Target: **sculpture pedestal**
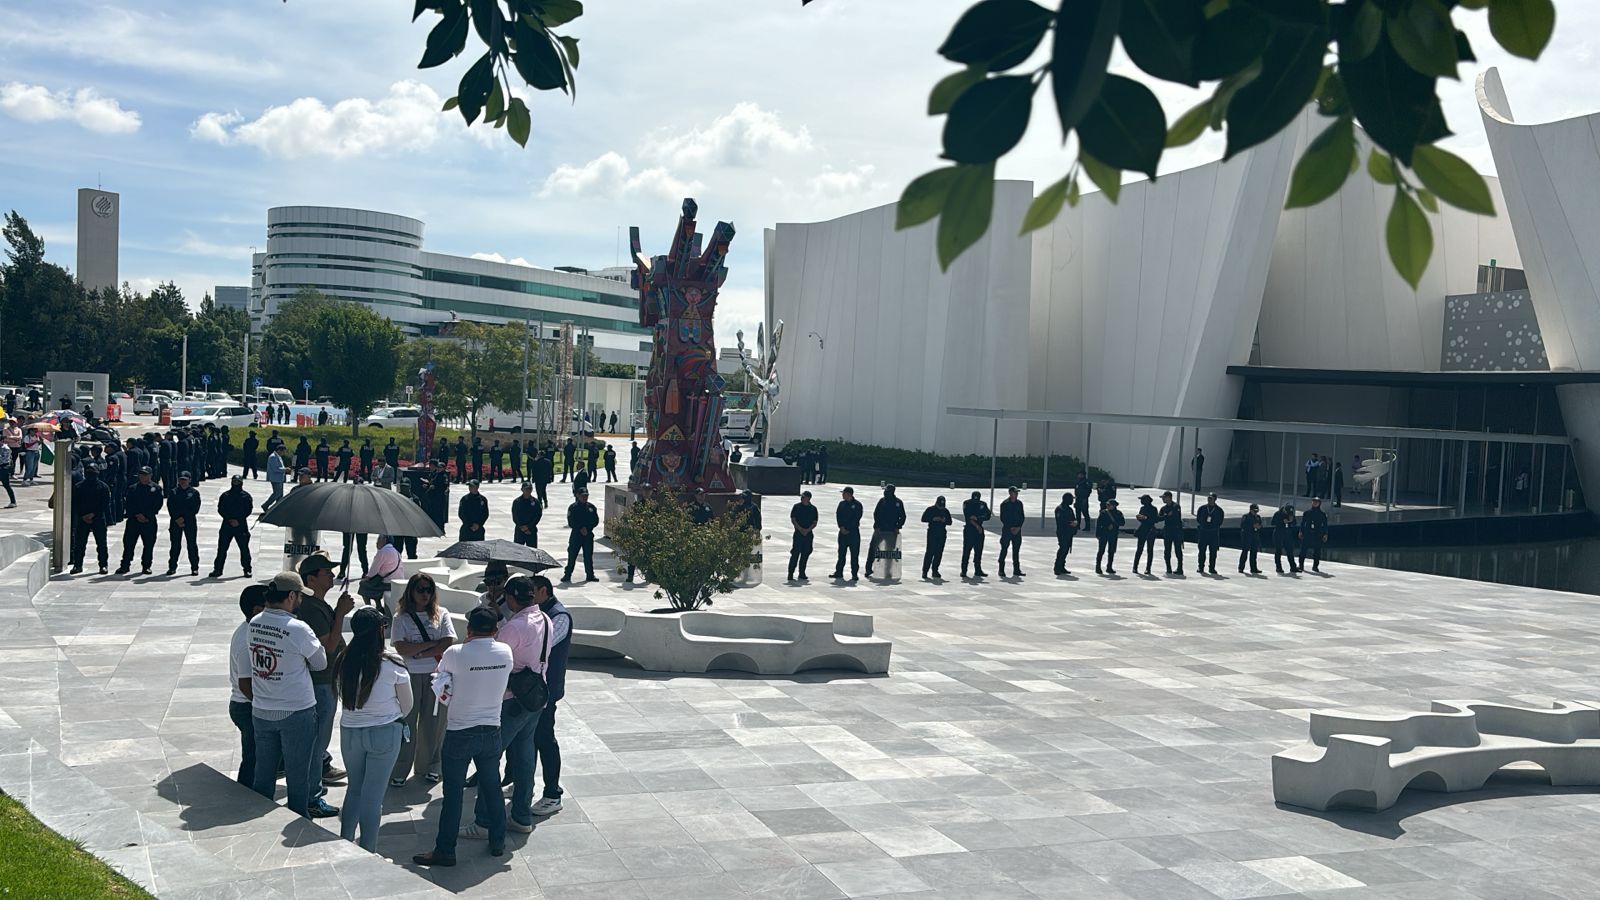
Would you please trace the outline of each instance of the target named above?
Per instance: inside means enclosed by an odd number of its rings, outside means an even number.
[[[735,487],[741,490],[747,489],[759,495],[796,496],[801,492],[801,474],[798,467],[785,463],[782,459],[774,457],[748,457],[731,466]]]
[[[603,521],[608,526],[616,519],[624,515],[629,507],[642,498],[625,482],[604,483],[604,502]]]

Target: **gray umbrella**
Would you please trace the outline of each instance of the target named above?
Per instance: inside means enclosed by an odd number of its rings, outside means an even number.
[[[495,561],[537,572],[545,569],[557,567],[561,564],[548,553],[540,549],[500,539],[491,540],[458,542],[438,554],[439,557],[487,562]]]
[[[264,523],[294,529],[425,537],[441,536],[445,532],[422,509],[408,498],[394,491],[363,484],[345,482],[306,485],[293,490],[259,520]]]

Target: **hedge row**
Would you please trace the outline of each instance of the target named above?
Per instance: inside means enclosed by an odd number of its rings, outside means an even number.
[[[416,435],[413,429],[392,429],[364,428],[361,438],[351,438],[349,427],[332,425],[301,428],[290,426],[260,426],[255,429],[261,448],[258,452],[257,465],[265,466],[265,443],[275,429],[292,451],[303,434],[314,449],[320,438],[326,438],[331,450],[336,452],[343,440],[350,440],[352,448],[359,452],[363,438],[371,438],[376,457],[381,458],[383,449],[392,435],[396,439],[403,465],[416,459]],[[230,462],[236,465],[243,462],[242,443],[249,429],[229,429],[233,445]],[[458,436],[466,436],[470,444],[470,435],[467,431],[438,427],[435,434],[434,445],[443,436],[453,445]],[[620,467],[625,467],[628,456],[628,443],[624,440],[608,441],[617,451]],[[485,469],[489,466],[488,451],[496,438],[485,435],[483,443],[485,450]],[[556,472],[560,473],[563,468],[560,453],[555,456]],[[500,435],[503,449],[509,446],[509,435]],[[503,463],[509,468],[509,453]],[[526,439],[537,439],[531,432]]]
[[[905,485],[988,484],[991,472],[991,458],[983,455],[943,455],[927,452],[835,441],[799,439],[788,442],[780,454],[791,463],[797,461],[801,453],[827,446],[831,473],[845,471],[890,478]],[[1000,484],[1023,483],[1039,486],[1043,472],[1044,457],[1002,456],[995,459],[995,479]],[[1082,460],[1071,455],[1051,454],[1050,459],[1050,477],[1052,485],[1067,486],[1085,466]],[[1090,479],[1097,482],[1101,477],[1112,477],[1110,473],[1097,467],[1089,467]]]

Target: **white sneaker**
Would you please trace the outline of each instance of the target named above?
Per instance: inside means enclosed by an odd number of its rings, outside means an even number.
[[[546,817],[554,814],[560,811],[562,807],[562,800],[559,798],[543,797],[531,807],[531,815],[538,817]]]
[[[526,834],[531,834],[534,830],[533,824],[523,824],[508,816],[507,823],[507,827],[509,831]]]
[[[488,834],[486,829],[479,826],[474,822],[469,823],[458,828],[458,838],[478,840],[487,840]]]

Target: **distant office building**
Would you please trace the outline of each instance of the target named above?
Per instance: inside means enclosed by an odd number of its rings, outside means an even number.
[[[219,308],[231,308],[247,312],[250,294],[251,290],[249,286],[230,286],[218,285],[213,288],[213,301],[215,306]]]
[[[592,275],[581,269],[547,269],[423,251],[423,222],[408,217],[365,210],[311,206],[269,208],[266,252],[253,257],[252,318],[264,326],[281,304],[307,288],[341,299],[364,304],[395,322],[408,336],[448,334],[452,322],[467,321],[494,323],[544,321],[547,338],[554,335],[555,324],[565,321],[590,329],[596,358],[606,362],[647,363],[651,345],[651,332],[638,324],[638,295],[623,281]]]
[[[115,290],[119,286],[118,273],[120,203],[119,194],[98,189],[82,188],[78,190],[77,217],[77,278],[86,288]]]

